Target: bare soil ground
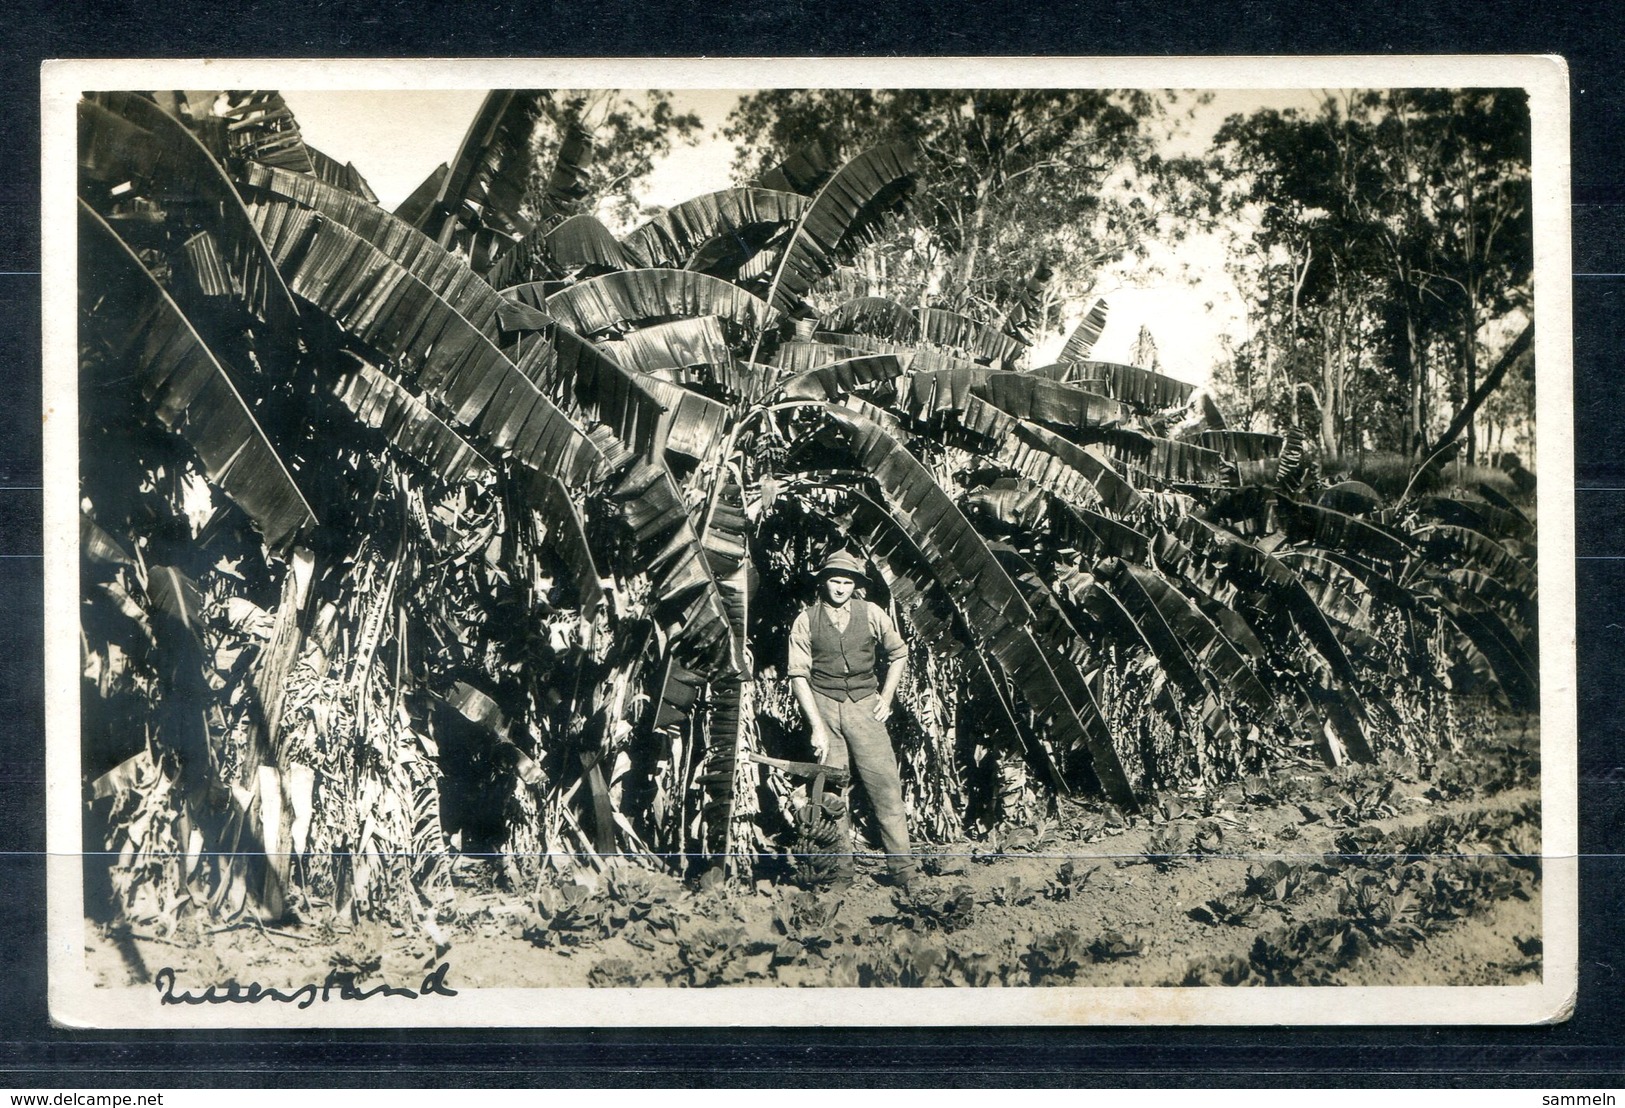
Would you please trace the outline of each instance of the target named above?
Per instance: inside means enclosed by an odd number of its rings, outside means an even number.
[[[1519,722],[1481,750],[1448,756],[1434,772],[1401,763],[1330,772],[1305,766],[1220,790],[1162,797],[1154,810],[1128,821],[1099,805],[1064,802],[1058,819],[985,841],[922,849],[925,876],[912,896],[880,885],[876,859],[862,859],[856,885],[839,896],[768,881],[694,889],[669,876],[616,862],[515,891],[483,860],[463,858],[417,926],[321,920],[263,928],[251,922],[212,933],[188,922],[166,937],[87,924],[87,956],[100,984],[148,984],[160,966],[174,968],[177,991],[235,982],[287,988],[337,977],[364,989],[383,983],[417,989],[426,971],[443,962],[453,988],[562,986],[1215,985],[1511,985],[1538,982],[1541,971],[1541,895],[1537,734]]]

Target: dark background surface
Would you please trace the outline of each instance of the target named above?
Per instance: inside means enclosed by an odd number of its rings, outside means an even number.
[[[1232,1086],[1615,1086],[1625,1082],[1625,944],[1622,925],[1625,757],[1617,722],[1624,707],[1625,421],[1620,420],[1619,353],[1625,346],[1625,173],[1622,169],[1621,7],[1498,3],[1216,4],[805,3],[687,7],[616,0],[565,5],[260,3],[239,7],[12,3],[0,10],[0,329],[0,755],[0,939],[11,954],[0,983],[0,1087],[41,1089],[187,1086],[692,1084]],[[44,748],[41,661],[38,62],[47,57],[670,56],[1346,54],[1351,53],[1533,53],[1562,55],[1570,65],[1573,136],[1574,299],[1581,923],[1579,1001],[1570,1022],[1535,1028],[732,1030],[200,1033],[75,1032],[50,1027],[45,1000]],[[1542,472],[1548,488],[1571,477]]]

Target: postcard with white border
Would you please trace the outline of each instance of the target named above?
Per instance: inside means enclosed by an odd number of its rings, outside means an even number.
[[[51,61],[42,68],[50,1001],[53,1020],[74,1027],[1526,1023],[1566,1019],[1578,981],[1568,78],[1559,58],[1359,57],[1318,59],[838,59],[503,61]]]

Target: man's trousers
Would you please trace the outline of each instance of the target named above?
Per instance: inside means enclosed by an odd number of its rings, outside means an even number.
[[[897,761],[885,723],[872,718],[879,697],[875,693],[852,702],[833,699],[814,690],[814,698],[821,716],[831,735],[830,748],[825,757],[826,764],[851,769],[856,779],[862,783],[877,818],[889,868],[897,875],[913,875],[915,864],[911,853]],[[847,855],[840,860],[840,869],[850,873],[853,864],[851,855],[852,825],[849,803],[842,824],[842,843]]]

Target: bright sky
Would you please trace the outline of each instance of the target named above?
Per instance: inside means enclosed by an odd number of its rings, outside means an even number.
[[[1160,275],[1142,266],[1102,274],[1096,288],[1109,305],[1108,323],[1093,353],[1102,360],[1126,361],[1143,324],[1151,329],[1165,373],[1196,383],[1205,382],[1215,362],[1222,358],[1224,336],[1240,341],[1245,331],[1245,307],[1224,271],[1224,247],[1214,236],[1195,236],[1174,247],[1158,247],[1151,252]],[[486,91],[293,91],[283,91],[307,141],[329,156],[354,163],[387,208],[395,207],[442,162],[452,160]],[[678,90],[672,95],[675,109],[699,114],[706,136],[694,147],[679,147],[656,164],[645,194],[647,204],[665,206],[730,185],[734,146],[719,133],[739,91]],[[1172,155],[1200,153],[1226,116],[1267,107],[1313,107],[1317,93],[1301,90],[1228,90],[1215,93],[1211,103],[1192,107],[1163,152]],[[1054,359],[1065,334],[1033,352],[1034,365]],[[1087,311],[1088,303],[1072,305],[1068,328]]]

